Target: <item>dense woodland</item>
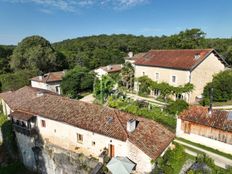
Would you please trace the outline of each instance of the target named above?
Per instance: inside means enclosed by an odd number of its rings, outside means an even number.
[[[24,39],[16,46],[8,46],[0,45],[0,74],[1,90],[13,90],[29,83],[24,79],[27,79],[34,75],[42,74],[51,71],[56,71],[66,69],[71,69],[78,65],[89,69],[90,70],[100,66],[117,63],[124,63],[124,58],[130,50],[135,53],[145,52],[151,49],[181,49],[204,48],[214,48],[222,55],[223,55],[228,63],[232,65],[232,38],[222,39],[217,38],[213,39],[206,38],[206,33],[205,33],[199,29],[188,29],[182,32],[169,36],[160,36],[162,37],[155,36],[151,37],[128,35],[123,34],[117,35],[103,35],[84,37],[66,40],[52,44],[44,38],[39,36],[31,36]],[[18,85],[12,81],[19,81]]]

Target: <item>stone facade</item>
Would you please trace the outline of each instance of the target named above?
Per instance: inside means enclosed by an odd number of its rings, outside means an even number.
[[[183,85],[187,83],[191,83],[195,86],[193,92],[188,95],[184,96],[185,100],[189,103],[193,103],[195,102],[197,97],[200,97],[203,92],[204,87],[207,83],[212,81],[213,75],[214,75],[225,69],[225,65],[213,54],[215,53],[211,53],[208,57],[195,68],[192,70],[183,70],[167,68],[159,67],[145,66],[139,65],[135,65],[135,78],[137,78],[145,75],[152,79],[153,81],[162,82],[166,82],[173,86],[178,86]],[[135,90],[138,91],[138,86],[139,85],[135,84]],[[175,76],[175,82],[173,82],[172,77]]]

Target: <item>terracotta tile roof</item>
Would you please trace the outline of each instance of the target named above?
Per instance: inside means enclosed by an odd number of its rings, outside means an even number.
[[[144,55],[138,58],[135,62],[136,65],[150,66],[159,67],[169,68],[185,70],[191,70],[193,69],[199,64],[212,52],[214,52],[226,65],[226,62],[217,54],[215,50],[211,49],[184,49],[180,50],[151,50]],[[199,55],[199,57],[195,59],[195,55]]]
[[[35,81],[41,82],[48,83],[63,81],[62,80],[63,76],[64,78],[65,72],[66,71],[61,71],[57,72],[51,72],[43,75],[41,80],[40,77],[41,76],[34,77],[30,80]]]
[[[33,116],[33,114],[20,111],[16,111],[12,112],[9,116],[15,118],[19,120],[27,121],[31,119]]]
[[[45,94],[44,96],[38,97],[31,100],[31,101],[20,106],[20,110],[35,115],[39,115],[43,117],[62,122],[87,130],[124,141],[128,140],[139,148],[145,153],[153,159],[157,158],[170,143],[173,139],[175,135],[163,126],[151,120],[146,119],[135,116],[115,109],[110,108],[69,99],[64,97],[53,95]],[[131,133],[127,133],[126,128],[128,120],[132,119],[133,118],[139,121],[139,123],[135,131]]]
[[[188,109],[182,112],[179,117],[180,118],[183,120],[192,122],[203,125],[222,130],[232,132],[232,120],[231,115],[232,117],[232,112],[228,111],[218,110],[213,110],[211,115],[208,114],[208,109],[207,107],[197,106],[193,106]]]
[[[56,95],[56,94],[50,91],[45,90],[31,87],[30,86],[26,86],[14,91],[10,91],[2,93],[0,93],[0,98],[1,98],[8,104],[10,108],[14,110],[18,108],[19,108],[20,105],[26,103],[34,98],[36,98],[39,93],[47,93]]]
[[[100,67],[100,68],[109,73],[120,72],[122,68],[122,65],[120,64],[112,64],[114,65],[109,65],[104,67]]]

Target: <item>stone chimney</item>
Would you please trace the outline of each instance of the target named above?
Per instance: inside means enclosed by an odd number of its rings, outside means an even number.
[[[130,133],[134,131],[136,127],[136,120],[134,119],[129,119],[131,120],[127,121],[127,131]]]
[[[129,58],[132,58],[133,56],[133,52],[129,52],[128,55]]]
[[[198,53],[197,52],[194,56],[195,61],[196,60],[200,58],[200,54]]]
[[[41,80],[42,82],[43,77],[41,74],[39,77],[40,82]]]
[[[44,95],[45,94],[41,91],[38,91],[36,94],[37,97],[40,97]]]
[[[107,68],[108,72],[109,71],[112,69],[112,65],[108,65]]]

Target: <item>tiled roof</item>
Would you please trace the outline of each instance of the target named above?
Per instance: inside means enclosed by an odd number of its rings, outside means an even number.
[[[51,72],[43,75],[41,80],[40,77],[41,76],[34,77],[30,80],[35,81],[41,82],[48,83],[63,81],[62,80],[63,76],[64,78],[65,72],[66,71],[61,71],[57,72]]]
[[[160,67],[177,69],[186,70],[191,70],[193,69],[199,64],[213,51],[216,55],[217,53],[212,49],[183,49],[181,50],[151,50],[144,55],[137,59],[135,62],[136,65],[149,66]],[[226,64],[226,63],[218,54],[217,56]],[[199,56],[198,58],[194,57],[198,55]]]
[[[90,131],[94,132],[110,137],[124,141],[128,140],[139,148],[145,153],[153,159],[157,158],[170,143],[174,139],[174,134],[168,130],[163,126],[151,120],[134,116],[130,114],[110,108],[92,104],[70,99],[64,97],[53,95],[45,94],[45,95],[32,99],[31,101],[20,106],[20,111],[24,111],[35,115],[39,115],[43,117],[62,122]],[[127,121],[133,118],[139,121],[139,123],[135,131],[129,134],[126,130]]]
[[[179,117],[180,118],[183,120],[192,122],[203,125],[222,130],[232,132],[232,121],[229,116],[232,113],[229,111],[217,110],[213,110],[211,114],[208,113],[208,109],[207,107],[197,106],[193,106],[188,109],[182,112]]]
[[[33,116],[33,114],[20,111],[16,111],[12,112],[9,116],[15,118],[19,120],[27,121],[31,119]]]
[[[112,64],[114,65],[109,65],[104,67],[100,67],[100,68],[109,73],[117,72],[121,71],[122,67],[122,65],[120,64]]]
[[[1,98],[8,104],[10,108],[14,110],[18,108],[19,108],[20,105],[26,103],[30,101],[34,98],[36,98],[39,93],[47,93],[56,95],[56,94],[50,91],[45,90],[31,87],[30,86],[26,86],[14,91],[10,91],[2,93],[0,93],[0,98]]]

